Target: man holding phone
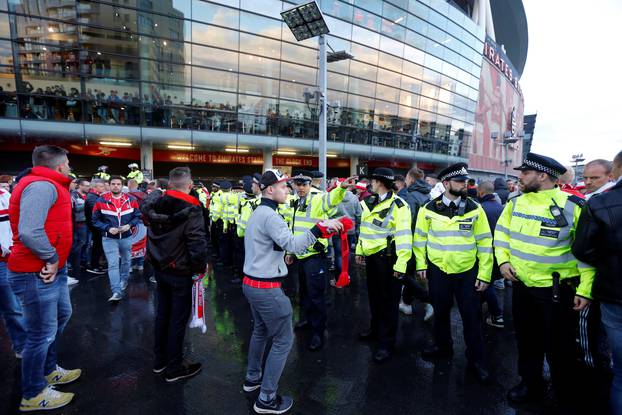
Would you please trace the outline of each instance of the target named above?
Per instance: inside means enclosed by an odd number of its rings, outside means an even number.
[[[27,335],[23,353],[21,376],[22,394],[20,411],[49,410],[66,406],[73,398],[75,394],[59,392],[52,387],[76,381],[82,373],[80,369],[66,370],[56,364],[56,342],[70,318],[72,310],[68,292],[66,262],[71,249],[73,232],[71,198],[68,188],[71,182],[67,151],[57,146],[43,145],[35,148],[32,155],[33,167],[18,181],[11,198],[9,208],[9,219],[13,235],[13,245],[8,264],[8,278],[12,288],[22,305]]]

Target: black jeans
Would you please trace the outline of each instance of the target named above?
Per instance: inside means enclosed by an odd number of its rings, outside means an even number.
[[[545,355],[549,364],[553,385],[559,398],[577,398],[574,394],[577,381],[576,376],[577,370],[575,335],[578,322],[578,313],[572,309],[575,292],[574,288],[563,282],[560,285],[560,303],[552,303],[552,288],[526,287],[522,282],[515,282],[513,286],[512,309],[518,349],[518,371],[523,381],[533,387],[539,388],[543,387],[543,360]]]
[[[384,250],[378,253],[365,257],[366,265],[367,287],[371,318],[370,328],[373,333],[378,336],[379,344],[379,348],[390,349],[394,348],[396,339],[399,315],[399,305],[402,287],[402,282],[393,276],[393,265],[395,261],[395,257],[387,257]]]
[[[180,368],[183,361],[183,345],[186,328],[192,308],[192,275],[184,276],[170,274],[163,271],[155,270],[155,275],[157,282],[157,307],[155,327],[155,344],[154,348],[155,358],[155,367],[167,366],[167,371],[173,371]]]
[[[433,329],[436,347],[447,350],[452,348],[453,342],[451,335],[450,316],[455,297],[463,324],[463,334],[466,345],[466,356],[468,360],[477,363],[484,363],[484,342],[483,338],[480,293],[476,291],[474,286],[478,270],[477,266],[463,273],[455,274],[446,274],[430,262],[427,272],[429,284],[431,302],[435,313]]]
[[[327,282],[327,257],[323,254],[317,254],[303,259],[297,260],[299,283],[299,289],[300,303],[303,308],[305,317],[311,325],[314,334],[323,335],[326,327],[327,314],[325,298],[325,294]]]
[[[102,235],[100,231],[96,228],[90,227],[92,238],[92,248],[91,252],[90,265],[92,269],[100,267],[100,261],[104,254],[103,250],[102,239]]]

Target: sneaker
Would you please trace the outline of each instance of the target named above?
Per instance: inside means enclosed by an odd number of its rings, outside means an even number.
[[[55,370],[51,373],[45,377],[47,381],[50,386],[67,384],[73,382],[79,378],[81,374],[81,369],[67,370],[57,365]]]
[[[432,305],[428,303],[426,303],[425,306],[425,310],[424,321],[429,321],[434,315],[434,310]]]
[[[184,362],[182,367],[176,370],[169,372],[164,375],[164,379],[167,383],[171,383],[187,378],[192,377],[196,375],[201,371],[202,367],[201,363],[188,363]]]
[[[80,283],[78,282],[80,281],[75,278],[68,276],[67,279],[67,285],[70,286],[74,285]]]
[[[412,315],[412,306],[403,302],[404,301],[400,301],[399,308],[400,312],[401,312],[406,315]]]
[[[157,283],[157,281],[155,277],[156,276],[153,276],[149,277],[149,282],[153,283]]]
[[[283,396],[278,395],[270,402],[264,402],[258,398],[255,402],[253,408],[256,413],[261,414],[282,414],[288,411],[292,408],[293,404],[293,399],[288,396]]]
[[[70,403],[74,397],[74,393],[66,393],[57,391],[51,386],[47,386],[43,391],[33,398],[28,399],[22,398],[20,405],[20,411],[26,412],[30,411],[51,410],[63,407]]]
[[[108,299],[108,302],[117,302],[121,300],[122,298],[121,294],[115,293]]]
[[[488,316],[486,319],[486,323],[490,326],[498,328],[504,328],[504,320],[503,316]]]
[[[504,290],[505,288],[505,281],[502,277],[502,279],[495,280],[493,283],[495,289]]]
[[[94,268],[89,267],[86,271],[90,273],[97,274],[104,274],[108,271],[98,267]]]
[[[244,392],[252,392],[260,388],[262,381],[261,379],[257,381],[252,381],[246,380],[243,384],[243,388]]]

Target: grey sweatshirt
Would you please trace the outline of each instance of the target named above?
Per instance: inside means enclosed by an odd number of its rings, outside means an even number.
[[[51,183],[44,181],[38,181],[30,184],[23,190],[20,201],[20,208],[18,228],[19,237],[23,244],[35,255],[48,263],[54,263],[58,261],[58,256],[55,249],[50,243],[44,228],[45,223],[49,210],[56,201],[58,196],[55,188]]]
[[[285,252],[297,254],[302,253],[310,246],[315,243],[320,235],[319,229],[315,227],[300,235],[294,236],[283,219],[276,211],[277,204],[271,200],[263,199],[261,203],[251,215],[248,221],[244,239],[245,251],[245,258],[243,270],[245,275],[257,279],[273,279],[286,276],[288,272],[284,259]]]
[[[351,191],[347,191],[342,202],[337,206],[337,212],[333,217],[337,218],[344,217],[344,216],[350,218],[357,226],[360,222],[360,218],[362,214],[362,208],[359,201],[358,197],[354,195]],[[352,227],[348,232],[349,235],[352,235],[356,233],[356,227]]]

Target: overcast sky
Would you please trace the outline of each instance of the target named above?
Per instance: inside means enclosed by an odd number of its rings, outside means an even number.
[[[526,66],[520,82],[525,97],[525,114],[538,113],[532,150],[556,158],[559,162],[568,165],[573,154],[582,153],[587,160],[598,158],[612,159],[622,148],[622,0],[594,0],[590,2],[574,0],[524,0],[529,30],[529,46]]]

